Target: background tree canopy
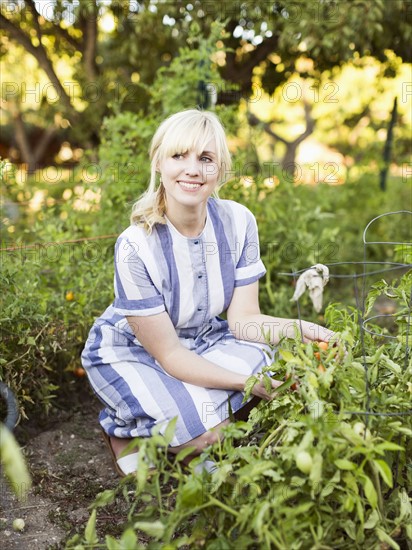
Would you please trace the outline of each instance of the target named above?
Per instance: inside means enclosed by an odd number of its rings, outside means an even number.
[[[374,58],[379,65],[381,77],[395,77],[402,62],[411,61],[411,4],[405,0],[384,1],[314,0],[259,2],[243,2],[228,0],[224,2],[176,2],[121,0],[58,0],[52,1],[8,0],[1,3],[0,19],[3,31],[1,50],[3,72],[2,105],[7,130],[2,139],[1,154],[26,163],[32,171],[37,165],[53,163],[63,141],[75,148],[94,148],[100,141],[100,130],[103,118],[113,113],[116,105],[123,111],[148,114],[152,86],[161,69],[169,68],[182,48],[199,49],[199,38],[211,36],[213,22],[222,21],[225,29],[198,59],[198,81],[190,84],[198,93],[182,106],[205,105],[205,97],[201,92],[207,88],[215,103],[237,105],[257,93],[272,95],[294,76],[318,82],[349,63],[361,64],[361,60]],[[266,127],[266,134],[275,139],[281,138],[273,128]],[[306,125],[309,130],[312,122],[307,108]],[[217,70],[219,79],[211,79]],[[362,111],[350,115],[362,117]],[[256,115],[251,121],[257,125]]]

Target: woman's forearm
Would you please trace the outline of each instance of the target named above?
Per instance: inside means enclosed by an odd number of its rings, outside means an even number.
[[[319,325],[306,321],[295,319],[278,318],[262,314],[254,314],[239,318],[231,322],[230,329],[236,339],[264,343],[278,344],[281,338],[285,337],[290,338],[294,338],[297,332],[303,335],[304,341],[317,340],[322,340],[327,341],[333,336],[333,332]]]
[[[165,371],[172,376],[184,382],[203,387],[210,388],[243,391],[247,377],[216,365],[182,346],[179,346],[174,349],[162,360],[161,364]]]

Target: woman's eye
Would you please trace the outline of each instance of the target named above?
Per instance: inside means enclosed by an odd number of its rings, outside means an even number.
[[[200,159],[201,161],[208,162],[213,162],[213,161],[210,157],[204,156],[203,155]]]
[[[179,159],[183,158],[184,154],[180,153],[175,153],[177,154],[174,154],[172,158],[175,159],[179,160]]]

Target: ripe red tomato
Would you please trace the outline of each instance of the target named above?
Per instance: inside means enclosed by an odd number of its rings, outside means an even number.
[[[74,375],[79,378],[85,377],[86,373],[85,369],[81,367],[78,367],[74,369]]]

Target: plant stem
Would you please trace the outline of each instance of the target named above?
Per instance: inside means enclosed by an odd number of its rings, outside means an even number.
[[[239,513],[214,497],[213,496],[209,496],[210,501],[211,505],[212,503],[217,506],[221,508],[231,514],[238,518],[239,514]]]
[[[262,445],[259,450],[258,456],[261,458],[264,450],[268,446],[270,442],[272,442],[275,437],[286,425],[286,423],[281,423],[267,438]]]

